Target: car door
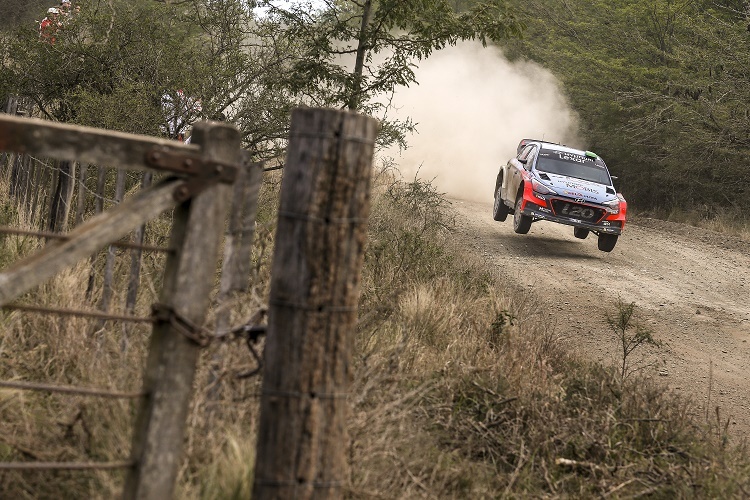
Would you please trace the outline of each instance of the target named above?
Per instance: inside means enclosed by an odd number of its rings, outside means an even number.
[[[524,177],[523,173],[527,170],[531,168],[531,162],[535,156],[536,145],[529,145],[515,158],[511,159],[508,163],[503,188],[503,199],[510,203],[514,203],[520,185]]]

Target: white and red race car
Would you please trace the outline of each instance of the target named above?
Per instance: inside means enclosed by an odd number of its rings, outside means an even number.
[[[544,220],[574,226],[574,237],[585,239],[591,231],[598,236],[598,248],[606,253],[613,250],[624,227],[626,219],[627,204],[623,196],[614,187],[613,180],[604,161],[595,153],[575,149],[558,144],[524,138],[518,146],[518,155],[507,162],[498,173],[494,195],[493,217],[497,221],[505,221],[508,214],[513,213],[514,232],[521,234],[527,234],[533,222]]]

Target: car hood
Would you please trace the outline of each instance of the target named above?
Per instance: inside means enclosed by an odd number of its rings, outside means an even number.
[[[556,174],[544,172],[543,177],[538,175],[539,180],[560,195],[576,199],[582,199],[587,202],[599,203],[599,204],[616,199],[617,197],[612,187],[594,182]]]

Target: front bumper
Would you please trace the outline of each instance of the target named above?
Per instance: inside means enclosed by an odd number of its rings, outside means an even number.
[[[620,235],[625,225],[626,211],[626,203],[622,201],[620,207],[620,212],[616,214],[611,214],[607,212],[600,206],[586,203],[580,204],[554,196],[537,196],[531,193],[531,196],[524,196],[521,212],[535,220],[545,220],[553,222],[587,229],[599,233]],[[603,215],[594,217],[590,220],[568,216],[557,212],[555,207],[559,208],[561,202],[583,208],[583,213],[587,214],[586,210],[593,211],[601,211]]]

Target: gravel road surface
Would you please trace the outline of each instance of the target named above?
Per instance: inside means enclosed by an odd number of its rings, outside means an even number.
[[[575,239],[572,227],[541,221],[533,224],[527,235],[513,233],[511,214],[503,223],[492,220],[492,203],[451,200],[457,212],[458,230],[469,250],[478,253],[501,278],[510,282],[515,289],[541,304],[542,310],[554,322],[563,341],[590,358],[619,366],[616,338],[607,325],[605,315],[615,313],[618,299],[636,304],[636,313],[663,345],[641,349],[631,360],[649,375],[660,379],[671,388],[691,396],[697,402],[700,415],[709,414],[715,421],[717,405],[722,423],[729,419],[731,433],[737,437],[750,437],[750,242],[731,236],[685,225],[644,218],[629,222],[612,253],[599,252],[594,234],[583,240]]]

